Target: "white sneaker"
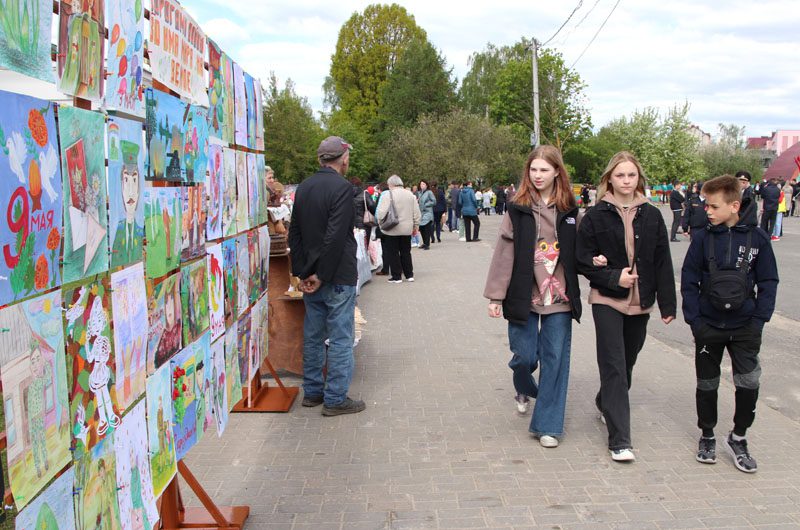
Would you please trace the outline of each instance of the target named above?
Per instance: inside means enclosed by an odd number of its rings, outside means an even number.
[[[606,420],[603,414],[599,414],[598,418],[601,423],[605,425],[607,424]]]
[[[414,282],[414,277],[409,277],[411,278],[406,278],[406,281],[409,282]]]
[[[544,435],[539,438],[540,446],[547,448],[556,448],[559,444],[559,440],[552,436]]]
[[[464,242],[466,241],[466,238],[465,237],[461,237],[460,239],[459,237],[459,241]]]
[[[527,414],[530,402],[528,397],[519,394],[515,396],[515,401],[518,413],[521,414]]]
[[[628,462],[635,461],[635,454],[631,448],[623,448],[625,449],[610,450],[612,460],[619,462]]]

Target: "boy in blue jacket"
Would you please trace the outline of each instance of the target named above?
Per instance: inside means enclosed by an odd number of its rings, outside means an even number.
[[[745,434],[754,421],[761,372],[759,356],[763,326],[771,317],[774,309],[778,280],[777,266],[768,234],[758,227],[740,221],[741,191],[738,181],[731,174],[710,179],[702,188],[706,201],[706,211],[710,224],[693,238],[682,267],[681,284],[684,319],[691,327],[695,342],[695,364],[697,380],[696,399],[698,426],[702,431],[696,458],[699,462],[711,464],[716,463],[716,445],[714,431],[717,421],[717,396],[720,378],[720,366],[725,348],[731,357],[735,390],[734,427],[723,444],[732,457],[735,465],[742,472],[753,473],[757,470],[756,460],[749,453]]]

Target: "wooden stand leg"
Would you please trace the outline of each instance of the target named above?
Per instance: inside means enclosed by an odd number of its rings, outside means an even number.
[[[270,387],[267,383],[262,383],[260,369],[256,371],[251,386],[253,390],[252,397],[248,388],[242,388],[243,398],[233,407],[232,412],[288,412],[291,408],[299,392],[299,388],[295,387],[285,387],[268,360],[265,360],[279,387]]]
[[[184,463],[179,460],[178,465],[178,471],[188,485],[197,496],[203,506],[198,508],[188,508],[183,505],[177,474],[162,495],[161,502],[161,530],[195,529],[200,530],[241,530],[249,514],[249,506],[217,507]]]

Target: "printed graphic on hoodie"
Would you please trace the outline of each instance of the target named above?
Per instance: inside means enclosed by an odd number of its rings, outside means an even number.
[[[547,273],[546,278],[539,284],[539,293],[533,300],[534,304],[539,305],[547,306],[558,303],[564,303],[569,301],[565,287],[558,278],[554,275],[560,254],[559,241],[548,241],[544,238],[540,238],[537,243],[534,256],[534,268],[543,268]]]

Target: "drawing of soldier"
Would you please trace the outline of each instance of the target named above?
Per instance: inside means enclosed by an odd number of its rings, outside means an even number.
[[[144,226],[137,223],[136,217],[140,196],[140,177],[138,164],[139,144],[122,139],[120,146],[122,153],[123,164],[121,178],[121,186],[122,198],[125,214],[125,218],[119,221],[116,232],[112,250],[112,261],[122,263],[129,263],[142,257],[142,244],[144,236]]]
[[[45,416],[46,390],[48,384],[53,378],[52,368],[44,358],[41,348],[46,346],[32,338],[32,351],[30,355],[30,362],[32,379],[27,392],[28,426],[37,476],[41,478],[43,471],[49,470],[49,463],[47,458]]]

